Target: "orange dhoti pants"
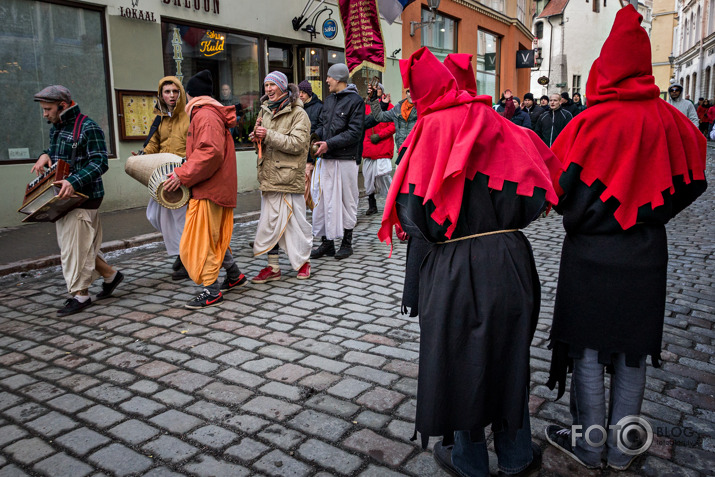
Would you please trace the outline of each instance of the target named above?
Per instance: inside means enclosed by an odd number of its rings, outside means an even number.
[[[180,257],[191,279],[198,285],[209,286],[217,281],[224,257],[229,248],[233,227],[233,209],[218,205],[207,199],[194,200],[190,198],[188,206],[185,225],[180,244]]]

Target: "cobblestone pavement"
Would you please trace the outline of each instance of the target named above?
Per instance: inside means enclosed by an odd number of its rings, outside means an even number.
[[[347,260],[315,259],[311,280],[298,281],[283,261],[284,279],[229,292],[225,304],[195,314],[181,307],[197,291],[188,281],[178,284],[168,280],[171,261],[158,246],[149,246],[112,257],[127,277],[114,297],[77,315],[56,319],[54,310],[64,300],[64,282],[57,268],[22,278],[15,276],[1,280],[5,298],[0,306],[0,476],[37,475],[68,476],[130,475],[165,476],[185,475],[214,476],[274,475],[442,476],[430,454],[411,441],[415,408],[418,348],[418,320],[399,314],[405,247],[398,243],[390,260],[387,248],[375,238],[379,217],[361,218],[355,232],[355,254]],[[649,368],[643,411],[661,436],[623,475],[715,475],[715,302],[713,276],[713,188],[668,226],[671,255],[662,369]],[[549,363],[547,345],[563,231],[558,216],[549,216],[528,228],[543,285],[542,314],[532,348],[532,395],[530,403],[534,438],[545,451],[541,476],[610,475],[582,469],[545,443],[542,434],[547,423],[569,424],[568,395],[558,401],[545,386]],[[243,272],[252,277],[264,264],[264,258],[253,259],[249,247],[256,223],[237,225],[232,243]]]

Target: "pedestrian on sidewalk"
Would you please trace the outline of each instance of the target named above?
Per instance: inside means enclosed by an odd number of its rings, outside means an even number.
[[[534,130],[538,118],[546,111],[540,106],[534,103],[534,97],[532,93],[526,93],[522,102],[521,110],[529,114],[531,124],[530,129]]]
[[[224,300],[222,292],[244,285],[248,281],[233,259],[229,246],[233,229],[233,210],[236,206],[237,188],[236,155],[230,129],[236,125],[236,109],[232,106],[224,106],[212,97],[213,81],[210,70],[202,70],[187,81],[186,92],[188,102],[186,109],[190,122],[186,146],[187,162],[173,171],[164,186],[167,191],[173,191],[184,185],[191,188],[192,195],[188,205],[185,228],[180,243],[180,257],[191,279],[197,284],[203,286],[204,291],[184,305],[190,309],[199,309],[220,304]],[[226,269],[226,277],[222,284],[218,281],[220,268]]]
[[[303,103],[303,108],[310,120],[310,134],[313,135],[320,125],[320,118],[323,107],[323,103],[313,91],[311,83],[307,80],[302,80],[298,86],[300,99]],[[306,202],[306,206],[312,209],[313,203],[310,191],[311,185],[312,175],[314,168],[314,159],[308,153],[305,171],[305,179],[304,198]]]
[[[535,126],[534,131],[550,148],[560,133],[573,118],[572,114],[563,108],[561,102],[562,98],[559,93],[552,93],[549,97],[549,109],[540,116]]]
[[[394,122],[395,130],[394,140],[398,153],[402,147],[404,142],[413,128],[418,118],[418,113],[413,104],[409,87],[405,92],[405,98],[398,102],[396,106],[390,110],[384,111],[379,106],[378,98],[370,103],[371,109],[371,116],[379,122]],[[390,101],[390,94],[386,94],[386,100]]]
[[[88,290],[92,282],[101,275],[104,279],[101,292],[97,294],[96,299],[108,298],[124,278],[123,274],[107,264],[100,250],[102,239],[102,228],[98,211],[104,196],[102,176],[108,169],[107,149],[103,132],[97,123],[81,113],[79,107],[72,99],[70,91],[62,85],[51,85],[34,95],[34,101],[39,102],[43,112],[43,117],[51,123],[49,148],[42,153],[30,170],[38,175],[61,159],[71,165],[70,175],[56,184],[61,187],[57,198],[68,198],[79,192],[89,198],[80,205],[55,222],[58,243],[60,248],[63,275],[71,296],[57,312],[60,317],[75,314],[88,307],[92,303]]]
[[[372,85],[368,85],[368,103],[365,107],[365,136],[363,142],[363,156],[362,167],[365,189],[368,199],[368,208],[365,215],[372,215],[378,213],[376,198],[376,193],[386,196],[391,183],[392,161],[395,146],[393,137],[396,130],[394,123],[380,123],[371,116],[371,109],[370,98],[379,100],[380,111],[389,111],[394,108],[384,90],[384,86],[378,83],[374,91]]]
[[[425,46],[412,55],[403,71],[403,81],[410,87],[419,116],[411,136],[411,142],[395,174],[377,237],[391,244],[393,227],[398,221],[410,236],[422,235],[431,245],[419,271],[420,346],[416,425],[425,448],[430,436],[443,436],[433,449],[436,461],[454,475],[489,476],[489,465],[484,427],[491,423],[500,470],[506,474],[527,475],[540,469],[541,451],[531,440],[528,400],[530,345],[539,315],[540,286],[529,241],[521,231],[550,203],[557,202],[550,175],[559,162],[532,131],[517,126],[491,110],[491,97],[474,95],[458,84],[453,75]]]
[[[699,122],[697,112],[691,100],[682,98],[683,87],[678,83],[672,83],[668,89],[669,95],[668,103],[672,105],[688,118],[696,127],[699,127]]]
[[[267,253],[268,264],[251,282],[260,284],[281,279],[279,247],[285,251],[299,280],[310,278],[310,255],[312,243],[311,226],[306,219],[306,204],[304,195],[306,162],[310,141],[310,120],[299,97],[298,86],[288,82],[286,75],[278,71],[273,71],[264,78],[265,95],[261,99],[261,109],[251,140],[263,142],[257,165],[259,186],[261,193],[261,210],[253,247],[254,256],[259,256]]]
[[[317,157],[321,157],[319,171],[320,197],[312,197],[316,202],[312,217],[313,235],[321,237],[321,245],[311,252],[311,258],[320,258],[324,256],[333,256],[337,259],[343,259],[352,255],[353,230],[357,222],[358,188],[358,170],[362,155],[362,142],[364,135],[364,104],[355,84],[347,84],[349,77],[349,71],[345,63],[336,63],[328,69],[326,81],[330,94],[325,101],[321,115],[321,123],[315,133],[322,140],[315,142]],[[334,239],[342,237],[340,249],[335,252]]]
[[[186,157],[186,141],[189,124],[189,118],[185,111],[186,101],[184,88],[178,78],[174,76],[166,76],[159,81],[158,92],[158,102],[154,112],[160,120],[158,127],[143,150],[143,154],[171,153],[181,157]],[[185,223],[187,205],[174,209],[169,209],[159,204],[151,197],[147,206],[146,214],[147,218],[154,228],[162,233],[166,249],[168,255],[176,257],[173,266],[172,280],[186,280],[189,276],[181,261],[179,254],[179,246]]]
[[[552,358],[548,387],[559,386],[557,399],[564,395],[567,370],[572,370],[570,395],[573,426],[580,426],[581,437],[570,429],[550,424],[546,429],[547,441],[587,468],[601,468],[603,458],[611,469],[624,471],[645,448],[637,433],[621,433],[617,425],[640,431],[640,425],[630,425],[640,414],[646,380],[646,356],[650,355],[653,366],[659,366],[665,307],[668,250],[665,224],[698,197],[706,188],[705,176],[706,140],[688,118],[659,98],[660,91],[651,73],[651,47],[648,35],[640,25],[642,17],[631,4],[617,12],[614,25],[590,71],[586,89],[589,105],[559,136],[552,149],[562,163],[553,181],[560,198],[556,210],[562,214],[566,236],[563,245],[550,340]],[[611,373],[609,409],[606,414],[604,367]],[[628,44],[632,53],[626,59],[622,54],[622,45]]]

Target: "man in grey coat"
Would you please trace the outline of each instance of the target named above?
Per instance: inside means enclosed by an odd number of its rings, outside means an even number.
[[[406,98],[401,101],[393,108],[387,111],[382,111],[379,105],[379,98],[371,103],[371,116],[378,122],[394,122],[396,130],[394,137],[396,147],[398,152],[417,121],[417,110],[413,107],[409,89],[406,90]],[[385,98],[389,101],[389,94]]]
[[[673,83],[668,90],[670,96],[669,103],[691,120],[696,127],[699,127],[699,120],[696,109],[692,102],[682,97],[683,86],[677,83]]]

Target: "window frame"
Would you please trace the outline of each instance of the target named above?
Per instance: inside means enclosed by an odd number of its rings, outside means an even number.
[[[113,159],[118,158],[118,145],[115,133],[115,110],[113,106],[113,90],[112,77],[110,73],[109,50],[106,15],[107,6],[81,3],[65,0],[28,0],[37,3],[52,4],[92,11],[99,13],[102,43],[103,43],[103,59],[102,64],[106,81],[106,89],[105,93],[107,109],[107,131],[103,130],[108,151],[108,158]],[[31,157],[26,159],[9,159],[4,161],[0,161],[0,165],[33,164],[38,160]],[[80,103],[80,110],[82,106]]]

